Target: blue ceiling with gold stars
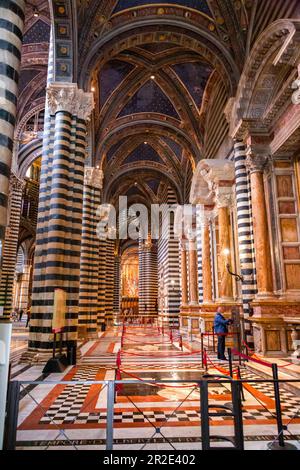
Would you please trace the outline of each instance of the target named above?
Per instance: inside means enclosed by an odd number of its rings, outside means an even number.
[[[50,26],[42,20],[38,20],[38,21],[34,23],[32,27],[24,34],[23,39],[23,44],[40,43],[45,42],[49,42],[50,36]]]
[[[143,85],[124,107],[118,117],[123,117],[129,115],[138,113],[147,112],[159,113],[179,119],[179,117],[173,105],[169,99],[155,82],[154,80],[150,80]]]
[[[141,144],[135,148],[127,157],[124,161],[123,164],[134,163],[134,162],[143,161],[150,161],[160,163],[164,163],[156,152],[151,145],[147,144]]]
[[[145,0],[119,0],[119,1],[114,11],[116,13],[129,8],[137,7],[145,5],[160,4],[177,5],[186,7],[194,9],[211,16],[211,13],[206,0]]]
[[[172,66],[173,69],[177,75],[186,87],[198,108],[201,106],[204,91],[207,81],[209,77],[212,72],[212,68],[208,65],[198,62],[193,62],[191,63],[183,63]]]
[[[99,78],[100,88],[100,106],[102,107],[108,98],[111,94],[132,70],[134,67],[132,64],[122,61],[114,59],[106,63],[101,70]]]

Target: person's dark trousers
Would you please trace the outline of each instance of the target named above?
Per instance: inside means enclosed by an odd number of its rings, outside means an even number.
[[[218,339],[217,354],[218,359],[224,359],[225,357],[225,335],[218,335]]]

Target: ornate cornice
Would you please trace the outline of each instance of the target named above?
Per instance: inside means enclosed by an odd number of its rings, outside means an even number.
[[[55,114],[60,111],[65,111],[84,120],[89,120],[93,109],[94,109],[94,98],[93,93],[88,93],[78,88],[77,84],[73,83],[51,83],[47,89],[47,99],[51,114]]]

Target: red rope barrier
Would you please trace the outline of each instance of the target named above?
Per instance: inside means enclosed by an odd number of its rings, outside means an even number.
[[[150,383],[145,380],[126,371],[122,370],[121,371],[122,373],[127,375],[148,385],[156,387],[167,388],[194,388],[198,386],[198,384],[180,385],[173,385],[158,383]]]
[[[232,353],[235,355],[237,355],[245,359],[247,359],[262,365],[272,368],[272,364],[255,358],[252,357],[254,356],[249,356],[242,353],[234,349],[232,349]]]
[[[127,351],[122,351],[122,354],[126,354],[131,355],[145,357],[179,357],[192,355],[201,353],[201,350],[197,350],[199,351],[184,352],[180,354],[171,354],[170,355],[171,351],[166,351],[165,354],[161,355],[155,354],[145,354],[135,353]]]

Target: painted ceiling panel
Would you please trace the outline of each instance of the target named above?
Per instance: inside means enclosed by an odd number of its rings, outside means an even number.
[[[150,80],[144,85],[143,85],[124,107],[118,117],[123,117],[132,114],[144,112],[154,112],[163,114],[179,119],[179,117],[173,105],[169,99],[155,82],[154,80]]]
[[[134,151],[130,153],[124,161],[123,164],[133,163],[141,161],[149,161],[161,163],[163,164],[164,163],[156,152],[151,145],[140,144],[138,147],[136,147]]]
[[[158,186],[159,188],[160,181],[156,179],[150,179],[152,180],[147,180],[147,184],[154,193],[157,194]]]
[[[207,15],[212,16],[206,0],[119,0],[118,4],[113,12],[116,13],[129,8],[136,7],[153,4],[170,4],[182,6],[194,9],[207,14]]]
[[[45,42],[49,42],[50,36],[50,26],[42,20],[38,20],[27,32],[23,37],[23,43],[26,44],[38,43]]]
[[[106,157],[108,162],[113,157],[116,152],[121,146],[127,138],[126,136],[125,138],[121,139],[110,147],[108,151]]]
[[[100,106],[102,107],[108,98],[111,94],[124,79],[132,70],[134,66],[126,62],[118,60],[111,60],[105,64],[101,70],[99,78],[100,90]]]
[[[163,139],[175,154],[180,162],[181,159],[182,153],[182,147],[173,140],[168,138],[169,137],[163,137]]]
[[[176,45],[168,43],[160,42],[162,43],[158,43],[146,44],[139,47],[151,53],[155,54],[160,53],[173,48],[177,47]]]
[[[180,79],[186,87],[194,100],[198,108],[201,106],[204,91],[207,81],[209,77],[212,72],[212,68],[208,65],[198,62],[193,62],[191,63],[187,63],[177,64],[172,67],[175,72]]]
[[[19,92],[21,93],[28,83],[36,76],[40,73],[40,69],[23,69],[20,74],[19,85]]]

